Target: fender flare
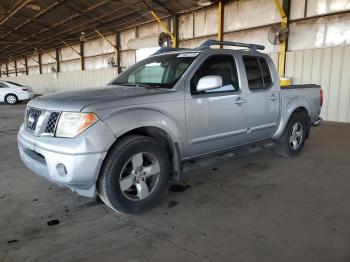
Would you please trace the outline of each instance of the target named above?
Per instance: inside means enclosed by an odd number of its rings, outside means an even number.
[[[279,138],[283,133],[288,122],[291,116],[296,110],[300,108],[305,109],[309,117],[310,115],[310,106],[306,98],[302,96],[298,96],[292,99],[288,99],[288,97],[283,98],[281,110],[281,114],[280,121],[279,125],[275,133],[272,138],[275,140]]]

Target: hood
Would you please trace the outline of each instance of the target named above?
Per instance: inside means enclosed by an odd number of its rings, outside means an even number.
[[[172,90],[162,89],[149,89],[142,87],[135,87],[115,86],[116,85],[107,87],[88,89],[84,89],[73,91],[61,92],[53,94],[41,96],[32,100],[27,104],[30,106],[48,110],[59,111],[80,111],[89,106],[94,105],[99,105],[103,106],[104,103],[112,102],[116,102],[115,106],[123,106],[133,104],[146,103],[156,101],[156,99],[151,99],[151,97],[166,93],[173,92]]]

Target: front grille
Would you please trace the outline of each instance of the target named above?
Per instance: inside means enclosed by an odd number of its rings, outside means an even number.
[[[51,112],[48,120],[47,123],[45,130],[45,133],[49,134],[53,134],[55,131],[56,126],[58,121],[59,115],[60,115],[59,112]]]
[[[28,130],[33,132],[33,130],[34,132],[37,126],[38,120],[42,112],[40,109],[34,108],[32,107],[27,109],[26,124],[27,131]]]

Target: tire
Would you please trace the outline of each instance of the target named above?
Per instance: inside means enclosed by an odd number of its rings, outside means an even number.
[[[111,208],[118,212],[128,214],[138,214],[151,208],[159,201],[167,186],[170,175],[170,168],[169,157],[163,145],[152,138],[145,136],[132,135],[125,137],[112,148],[108,154],[103,164],[97,184],[97,191],[103,202]]]
[[[18,103],[19,102],[18,97],[14,94],[7,94],[5,97],[5,102],[8,104],[13,105]]]
[[[307,117],[306,113],[302,112],[297,112],[292,115],[288,122],[284,131],[282,135],[275,143],[275,149],[276,153],[283,157],[294,157],[298,156],[303,149],[307,135],[307,131],[306,127],[307,123]]]

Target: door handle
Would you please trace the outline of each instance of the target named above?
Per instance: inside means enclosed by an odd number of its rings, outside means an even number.
[[[237,97],[234,103],[239,105],[247,102],[245,101],[247,100],[242,99],[241,97]]]
[[[270,96],[270,100],[273,101],[275,101],[277,99],[277,95],[273,94]]]

